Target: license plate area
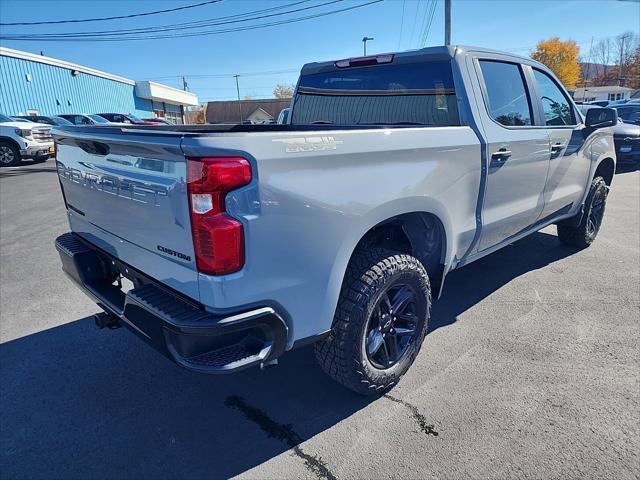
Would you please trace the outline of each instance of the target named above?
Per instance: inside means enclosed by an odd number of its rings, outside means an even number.
[[[96,251],[95,253],[99,258],[102,265],[104,274],[103,277],[87,286],[98,294],[112,310],[114,310],[121,314],[124,310],[126,297],[127,292],[132,289],[152,282],[145,276],[127,265],[116,259]]]

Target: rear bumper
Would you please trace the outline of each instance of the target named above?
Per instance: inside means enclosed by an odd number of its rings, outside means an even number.
[[[56,239],[56,246],[61,258],[63,271],[90,297],[106,312],[114,317],[162,354],[189,370],[205,373],[227,373],[272,361],[282,354],[286,346],[288,331],[285,321],[270,307],[257,308],[230,315],[215,315],[205,311],[201,305],[174,292],[87,242],[76,234],[66,233]],[[116,282],[121,274],[133,282],[134,288],[124,293]]]

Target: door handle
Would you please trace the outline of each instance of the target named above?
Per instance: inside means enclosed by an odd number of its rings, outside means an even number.
[[[501,148],[497,151],[493,153],[492,152],[491,158],[495,160],[498,160],[503,162],[507,160],[512,154],[511,150],[507,150],[505,147]]]
[[[565,145],[559,142],[558,142],[551,146],[551,151],[556,153],[562,151],[560,150],[564,149]]]

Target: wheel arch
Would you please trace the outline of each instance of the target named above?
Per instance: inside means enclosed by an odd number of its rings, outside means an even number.
[[[353,249],[350,258],[361,248],[383,248],[412,255],[420,261],[428,272],[435,296],[439,294],[444,279],[447,245],[447,234],[442,220],[436,215],[430,212],[420,211],[415,211],[399,214],[384,220],[373,226],[363,235]]]
[[[367,243],[410,253],[425,262],[432,286],[432,294],[434,298],[438,297],[453,257],[454,250],[451,220],[447,210],[441,202],[431,198],[418,197],[398,199],[380,206],[359,218],[344,240],[335,257],[327,288],[326,309],[322,316],[324,325],[331,325],[348,265],[356,249]],[[433,249],[420,252],[418,240],[429,227],[436,229],[438,233],[437,242],[437,250]]]
[[[615,161],[610,157],[605,157],[598,163],[594,172],[593,178],[596,178],[598,176],[602,176],[604,179],[606,184],[609,186],[611,185],[615,172]]]
[[[9,137],[4,136],[0,136],[0,142],[4,142],[8,143],[12,145],[20,152],[21,148],[21,146],[13,139]]]

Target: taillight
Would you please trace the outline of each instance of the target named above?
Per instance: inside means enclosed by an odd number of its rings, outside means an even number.
[[[248,160],[238,157],[217,157],[215,158],[187,158],[187,184],[193,241],[198,271],[206,274],[219,275],[231,273],[241,269],[244,264],[244,242],[243,227],[241,223],[227,214],[225,207],[225,196],[229,192],[251,182],[251,169]]]

